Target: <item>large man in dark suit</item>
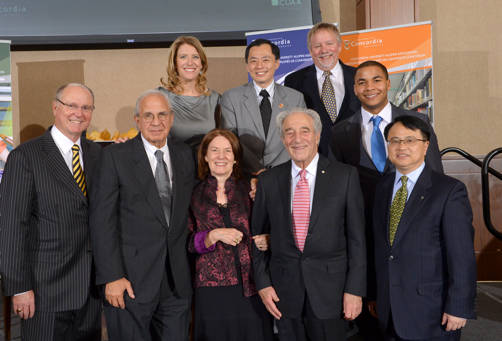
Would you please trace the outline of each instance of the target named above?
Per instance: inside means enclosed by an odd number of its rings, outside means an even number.
[[[474,318],[474,303],[476,291],[476,266],[473,247],[472,213],[464,183],[435,171],[424,160],[430,141],[430,127],[422,120],[412,116],[400,116],[385,128],[385,137],[389,145],[389,158],[397,170],[385,176],[377,187],[373,221],[377,283],[377,309],[379,321],[389,340],[460,340],[460,330],[469,318]]]
[[[383,135],[384,129],[393,119],[405,115],[409,115],[423,119],[430,128],[431,133],[430,142],[425,162],[434,170],[442,173],[443,171],[437,139],[426,115],[396,107],[388,101],[388,91],[391,85],[386,67],[377,61],[366,61],[356,68],[354,90],[362,105],[354,115],[336,125],[333,129],[331,147],[335,158],[339,161],[357,167],[365,203],[366,231],[368,266],[368,297],[370,301],[369,308],[371,313],[375,316],[374,303],[376,292],[375,276],[373,262],[374,257],[372,227],[372,212],[376,185],[384,175],[394,171],[394,167],[387,157],[387,150]],[[361,333],[368,340],[377,340],[378,323],[364,310],[357,322]],[[375,123],[379,122],[378,129],[374,129]]]
[[[92,274],[92,257],[88,225],[88,196],[94,188],[95,178],[95,168],[101,148],[81,135],[90,123],[94,106],[94,97],[92,91],[82,84],[71,83],[58,88],[52,107],[56,123],[42,136],[21,145],[10,153],[0,187],[0,233],[1,271],[4,294],[12,297],[14,311],[21,317],[21,338],[26,341],[35,340],[101,340],[101,306]]]
[[[274,74],[279,66],[280,50],[276,45],[266,39],[257,39],[248,45],[245,52],[245,59],[247,66],[247,70],[253,81],[247,84],[226,91],[222,96],[222,112],[223,126],[233,131],[239,136],[243,150],[243,160],[246,173],[253,173],[265,168],[276,166],[288,160],[289,156],[281,142],[279,129],[276,125],[275,118],[281,111],[295,107],[305,107],[302,94],[295,90],[274,83]],[[261,144],[261,148],[256,147]]]
[[[270,252],[255,251],[253,255],[256,284],[263,302],[270,313],[277,319],[280,339],[289,341],[302,340],[320,341],[345,339],[345,324],[342,317],[353,320],[360,312],[366,284],[366,265],[363,202],[356,169],[321,156],[317,153],[322,121],[314,110],[297,108],[278,114],[277,124],[281,129],[282,140],[292,160],[271,169],[260,176],[252,218],[252,234],[270,233]]]
[[[318,23],[308,32],[307,42],[314,64],[299,70],[287,76],[284,84],[303,93],[307,107],[319,113],[323,126],[319,148],[319,152],[325,156],[329,156],[329,146],[332,126],[352,116],[359,108],[360,104],[353,91],[355,68],[345,65],[338,57],[342,47],[342,42],[340,34],[336,26],[328,23]],[[333,90],[335,99],[330,95]]]
[[[151,90],[141,95],[136,104],[135,120],[140,133],[132,140],[105,148],[101,160],[99,178],[91,204],[91,237],[96,265],[97,284],[104,285],[105,311],[110,339],[123,341],[160,340],[187,340],[191,294],[191,284],[190,269],[187,257],[187,214],[194,178],[194,168],[192,155],[188,146],[168,140],[168,135],[174,119],[174,115],[166,95],[158,90]]]

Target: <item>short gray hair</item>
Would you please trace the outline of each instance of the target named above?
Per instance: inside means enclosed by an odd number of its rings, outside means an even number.
[[[169,99],[167,93],[161,90],[157,89],[151,89],[142,93],[138,98],[136,102],[134,114],[135,116],[139,116],[140,110],[140,106],[143,99],[150,95],[160,95],[165,98],[165,99],[172,110],[172,107]]]
[[[61,96],[64,90],[69,87],[79,87],[83,89],[88,91],[91,96],[94,105],[94,94],[92,90],[84,84],[74,82],[72,83],[67,83],[59,87],[56,91],[55,98],[59,100],[61,100]]]
[[[311,117],[313,121],[314,131],[320,134],[322,129],[322,125],[319,114],[315,110],[305,108],[295,107],[282,112],[277,115],[276,120],[276,124],[278,128],[279,126],[281,137],[283,136],[283,131],[282,126],[285,119],[292,114],[297,113],[303,113]]]

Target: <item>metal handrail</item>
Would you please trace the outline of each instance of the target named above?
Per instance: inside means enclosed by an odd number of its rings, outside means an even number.
[[[481,161],[472,155],[461,149],[456,147],[449,147],[440,151],[440,155],[442,156],[447,153],[452,152],[459,154],[467,159],[481,168],[483,167],[483,161]],[[494,169],[488,166],[487,170],[489,173],[501,180],[502,180],[502,173],[501,173]]]
[[[501,180],[502,180],[502,173],[488,166],[493,157],[502,152],[502,148],[498,148],[487,154],[483,161],[478,160],[476,157],[459,148],[453,147],[449,147],[440,151],[441,156],[450,152],[454,152],[464,157],[481,168],[482,188],[483,219],[486,227],[491,234],[498,239],[502,241],[502,232],[498,231],[493,225],[491,221],[489,186],[489,179],[488,174],[490,174]]]
[[[483,212],[483,216],[485,224],[487,228],[494,236],[500,240],[502,240],[502,233],[494,227],[491,220],[490,203],[489,182],[489,178],[488,173],[493,174],[490,170],[489,164],[494,157],[498,154],[502,153],[502,147],[494,150],[487,154],[483,161],[482,166],[481,172],[482,176],[482,190]]]

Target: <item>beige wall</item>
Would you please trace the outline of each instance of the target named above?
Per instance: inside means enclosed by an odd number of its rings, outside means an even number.
[[[123,132],[134,126],[132,118],[135,100],[142,92],[160,85],[160,78],[164,75],[169,49],[115,49],[111,50],[38,51],[12,52],[13,118],[16,144],[19,140],[19,131],[29,124],[35,124],[46,128],[52,121],[50,106],[52,97],[58,85],[68,81],[78,81],[83,82],[94,90],[96,107],[90,129],[108,129],[112,134],[117,129]],[[244,47],[212,47],[206,49],[209,60],[209,86],[219,92],[231,87],[246,83],[247,77],[243,61]]]
[[[460,147],[475,155],[485,154],[495,148],[502,146],[502,36],[498,28],[502,14],[502,8],[500,0],[458,0],[454,1],[418,0],[418,21],[433,20],[434,91],[436,128],[441,148],[452,146]]]

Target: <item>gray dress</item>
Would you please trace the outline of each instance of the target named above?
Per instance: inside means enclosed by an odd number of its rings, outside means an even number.
[[[215,116],[215,111],[220,101],[220,96],[217,92],[213,91],[207,96],[203,95],[199,96],[190,96],[178,95],[169,91],[164,88],[158,88],[167,93],[175,115],[174,122],[170,132],[170,136],[175,139],[183,141],[193,147],[198,145],[205,134],[216,127]]]

